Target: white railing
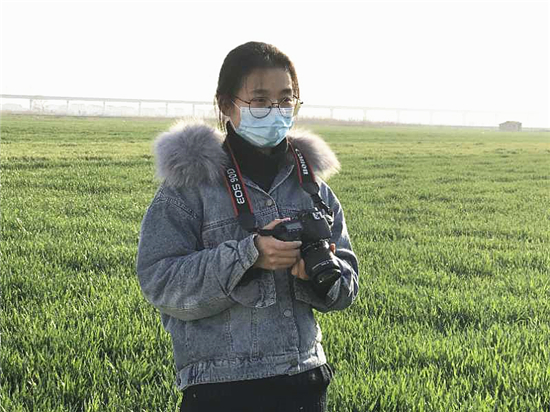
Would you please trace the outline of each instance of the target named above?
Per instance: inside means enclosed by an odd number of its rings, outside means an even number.
[[[144,117],[187,117],[216,118],[214,102],[156,99],[106,98],[62,96],[26,95],[0,94],[2,111],[7,112],[81,116]],[[508,120],[515,120],[528,123],[535,117],[534,113],[436,109],[430,108],[404,108],[309,105],[307,103],[300,109],[300,117],[306,119],[322,119],[367,122],[380,122],[404,124],[430,124],[468,126],[496,126],[501,122]],[[63,104],[54,104],[60,100]]]
[[[144,112],[142,109],[145,104],[162,105],[165,112],[156,114],[158,107],[154,108],[156,116],[161,116],[170,117],[169,106],[179,105],[190,106],[192,116],[197,116],[196,107],[210,104],[202,101],[165,100],[153,99],[111,98],[77,97],[71,96],[16,95],[6,94],[0,94],[2,100],[8,99],[12,100],[26,100],[28,104],[22,105],[18,105],[14,103],[6,103],[2,102],[2,111],[29,112],[46,114],[87,115],[116,116],[116,112],[126,112],[126,114],[140,117],[148,114],[152,114],[150,110]],[[91,104],[85,105],[81,102],[94,102],[102,104],[99,107]],[[54,101],[62,101],[66,104],[60,106],[51,104]],[[132,107],[122,106],[119,104],[132,104]],[[112,103],[108,107],[107,103]]]

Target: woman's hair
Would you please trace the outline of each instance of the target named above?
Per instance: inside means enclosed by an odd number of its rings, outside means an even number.
[[[248,42],[237,47],[228,53],[224,61],[220,70],[215,99],[218,109],[218,116],[219,126],[221,130],[225,131],[225,126],[223,123],[223,111],[228,107],[231,102],[232,97],[236,95],[243,85],[246,78],[250,73],[256,69],[279,68],[283,69],[289,73],[291,78],[293,91],[294,95],[299,98],[299,87],[298,80],[295,68],[288,56],[272,45],[261,42]]]

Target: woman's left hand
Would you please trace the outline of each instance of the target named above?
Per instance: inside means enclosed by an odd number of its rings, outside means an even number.
[[[293,265],[291,269],[291,274],[296,277],[305,280],[309,280],[309,276],[306,274],[305,267],[305,263],[303,259],[301,259]],[[333,254],[335,254],[336,250],[336,246],[333,242],[331,245],[330,243],[330,249]]]

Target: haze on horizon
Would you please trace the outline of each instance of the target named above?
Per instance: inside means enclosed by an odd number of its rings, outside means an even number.
[[[0,91],[4,94],[19,94],[141,98],[212,101],[220,67],[227,53],[236,46],[250,40],[265,41],[278,47],[294,61],[298,72],[302,98],[306,104],[449,109],[532,113],[531,126],[550,127],[549,3],[545,1],[379,2],[142,2],[127,1],[105,2],[1,1]]]

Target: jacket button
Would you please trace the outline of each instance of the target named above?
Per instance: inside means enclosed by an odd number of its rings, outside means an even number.
[[[293,368],[294,367],[298,366],[298,360],[294,359],[293,358],[290,362],[290,364]]]
[[[292,315],[292,311],[288,309],[283,312],[284,316],[290,318]]]
[[[266,205],[269,207],[273,205],[273,201],[272,199],[268,199],[266,202]]]

